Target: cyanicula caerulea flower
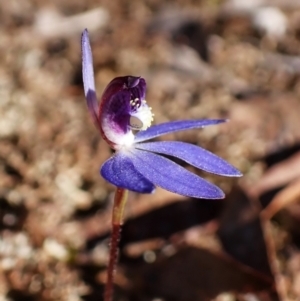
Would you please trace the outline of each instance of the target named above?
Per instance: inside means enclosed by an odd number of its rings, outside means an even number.
[[[236,177],[242,175],[237,169],[219,157],[200,147],[187,143],[176,141],[149,142],[149,140],[165,134],[184,130],[200,128],[221,123],[227,120],[219,119],[213,119],[176,121],[150,126],[153,119],[153,114],[145,99],[146,83],[144,79],[140,77],[131,76],[117,77],[110,82],[104,91],[99,104],[96,97],[91,49],[87,29],[82,34],[82,57],[84,90],[90,114],[101,135],[115,151],[114,155],[103,164],[100,173],[107,181],[118,187],[141,193],[152,193],[157,185],[172,192],[191,197],[215,199],[224,198],[224,193],[219,188],[177,164],[165,156],[178,158],[199,169],[219,175]]]

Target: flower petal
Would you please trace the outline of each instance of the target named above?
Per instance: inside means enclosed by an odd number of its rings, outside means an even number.
[[[100,172],[104,179],[116,186],[122,188],[141,193],[151,193],[155,191],[155,187],[152,183],[136,170],[132,163],[130,158],[124,154],[120,153],[116,153],[116,154],[105,162],[101,167]]]
[[[91,49],[88,32],[86,28],[82,34],[81,44],[82,48],[82,67],[84,90],[86,97],[88,92],[90,90],[96,91],[95,90],[94,74],[93,69],[93,61]]]
[[[198,198],[217,199],[224,198],[224,193],[219,188],[187,170],[168,159],[151,152],[135,149],[131,151],[131,155],[130,157],[133,164],[137,171],[154,184],[172,192],[187,196]]]
[[[135,145],[136,148],[144,150],[158,153],[172,156],[180,159],[198,168],[208,172],[224,176],[241,176],[242,174],[234,167],[221,158],[210,152],[198,146],[187,143],[176,141],[164,141],[160,142],[139,143]]]
[[[87,29],[85,29],[82,34],[81,47],[82,45],[82,75],[83,79],[84,91],[89,111],[95,123],[98,123],[98,104],[95,89],[94,75],[93,68],[93,61],[90,43]]]
[[[178,121],[174,121],[160,124],[152,126],[146,130],[138,132],[135,137],[135,142],[141,142],[147,140],[166,134],[173,132],[190,129],[193,129],[205,127],[211,125],[222,123],[228,121],[225,119],[204,119],[202,120],[194,120]]]

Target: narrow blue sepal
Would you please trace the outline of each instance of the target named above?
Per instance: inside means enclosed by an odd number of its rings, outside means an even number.
[[[82,70],[83,82],[85,95],[86,97],[89,90],[95,91],[95,83],[94,79],[93,62],[92,53],[87,29],[85,29],[82,34],[81,40],[82,52]]]
[[[242,175],[240,171],[224,160],[216,155],[198,146],[187,143],[176,141],[163,141],[159,142],[137,143],[135,147],[139,149],[172,156],[180,159],[186,162],[195,167],[205,171],[219,175],[225,176],[238,177]]]
[[[151,126],[151,127],[144,131],[141,131],[136,134],[135,139],[135,143],[141,142],[147,140],[155,138],[162,135],[170,133],[184,130],[200,128],[225,122],[228,120],[224,119],[204,119],[202,120],[191,120],[177,121],[169,122]]]
[[[93,120],[95,124],[99,124],[98,111],[98,103],[95,88],[94,74],[93,67],[93,61],[91,48],[87,29],[85,29],[82,34],[81,44],[82,46],[82,74],[84,90],[85,95],[88,108]]]
[[[142,174],[143,176],[156,185],[175,193],[186,196],[198,198],[215,199],[219,199],[224,198],[224,194],[221,189],[198,176],[192,173],[168,159],[157,154],[141,150],[135,149],[131,151],[130,157],[134,166],[138,172]]]
[[[120,153],[116,153],[116,154],[105,162],[101,167],[100,172],[104,179],[105,179],[112,184],[118,187],[123,188],[140,193],[151,193],[155,191],[155,186],[147,179],[136,170],[131,161],[125,154]]]

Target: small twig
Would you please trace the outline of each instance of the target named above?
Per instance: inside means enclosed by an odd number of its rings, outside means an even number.
[[[266,215],[262,213],[260,216],[261,223],[264,237],[266,245],[269,261],[270,267],[272,271],[275,281],[276,290],[280,301],[287,301],[289,300],[287,292],[287,287],[282,274],[280,270],[280,265],[279,261],[277,257],[275,243],[273,236],[271,223],[267,216]]]

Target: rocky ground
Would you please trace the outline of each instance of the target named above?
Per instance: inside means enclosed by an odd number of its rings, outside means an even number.
[[[205,178],[219,185],[226,193],[226,199],[217,201],[189,199],[158,189],[154,195],[130,194],[122,236],[115,295],[115,300],[156,301],[193,301],[197,300],[238,301],[300,300],[300,118],[300,0],[219,1],[215,0],[135,1],[53,0],[0,0],[0,301],[101,300],[108,253],[107,248],[114,188],[99,176],[99,166],[110,156],[111,151],[94,127],[88,114],[83,94],[81,71],[80,36],[84,27],[90,30],[97,90],[99,95],[111,79],[121,75],[143,76],[148,82],[147,100],[155,115],[155,123],[184,119],[207,118],[229,118],[231,122],[202,130],[185,132],[167,136],[166,139],[176,139],[200,145],[228,160],[245,174],[242,179],[231,179],[204,174]]]

